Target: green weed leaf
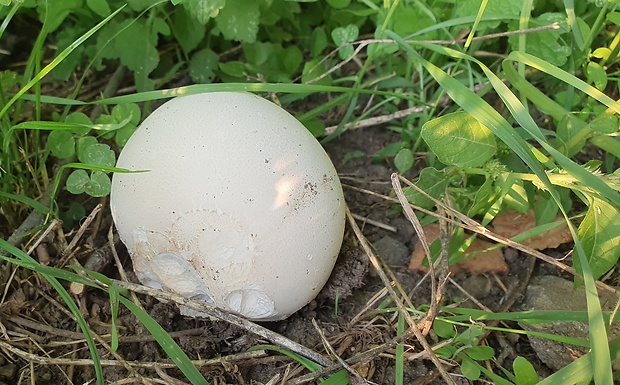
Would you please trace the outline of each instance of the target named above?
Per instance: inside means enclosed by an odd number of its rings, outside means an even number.
[[[431,167],[429,167],[422,170],[415,185],[435,199],[441,199],[445,193],[445,190],[449,182],[449,180],[443,172]],[[417,191],[410,188],[405,188],[403,190],[407,198],[411,203],[426,209],[434,208],[434,202]]]
[[[409,170],[413,166],[414,162],[414,157],[413,152],[409,149],[405,148],[400,150],[397,154],[394,159],[394,163],[400,174],[402,174]]]
[[[497,147],[495,137],[491,131],[467,112],[456,112],[429,121],[423,125],[421,135],[431,150],[436,154],[440,161],[447,165],[454,165],[461,168],[481,166],[495,154]]]
[[[474,360],[479,361],[483,361],[491,359],[494,355],[494,351],[492,347],[488,346],[474,346],[464,351],[468,356]]]
[[[331,34],[332,38],[334,42],[340,49],[338,52],[340,58],[344,60],[348,58],[353,55],[354,51],[354,47],[350,43],[354,42],[358,38],[359,34],[359,30],[356,24],[350,24],[345,27],[339,27],[334,29]]]
[[[66,130],[55,130],[50,132],[47,142],[48,143],[48,147],[54,156],[60,159],[65,159],[69,158],[75,154],[75,140],[72,133]]]
[[[90,132],[91,128],[87,126],[92,125],[92,122],[88,116],[81,112],[75,112],[67,116],[65,120],[66,123],[73,123],[82,125],[82,127],[76,128],[71,130],[75,135],[79,136],[83,136]]]
[[[605,113],[591,121],[589,126],[592,131],[603,134],[612,134],[618,131],[620,127],[620,123],[617,115],[613,114],[609,114]]]
[[[516,385],[534,385],[538,383],[539,377],[536,371],[531,363],[526,359],[520,356],[515,359],[513,363],[513,370],[515,375],[516,381]]]
[[[572,52],[570,47],[562,39],[564,34],[567,34],[570,30],[566,24],[566,16],[559,13],[546,13],[532,19],[532,26],[545,26],[550,25],[556,22],[560,24],[560,29],[550,29],[527,35],[526,52],[542,59],[556,66],[560,67],[565,65]],[[514,50],[518,49],[519,36],[510,36],[509,43]],[[511,24],[516,27],[517,22]]]
[[[617,263],[620,256],[620,214],[616,207],[601,199],[596,198],[592,198],[588,211],[578,230],[578,234],[583,246],[594,279],[598,279],[609,270]],[[581,262],[578,258],[574,258],[573,262],[577,271],[581,273]]]
[[[184,0],[182,4],[187,11],[191,15],[202,24],[206,24],[210,19],[216,17],[220,11],[227,4],[226,0]]]
[[[481,372],[479,366],[472,360],[464,356],[460,368],[463,375],[468,379],[472,381],[476,380],[480,378]]]
[[[329,5],[333,8],[338,9],[343,9],[347,7],[348,7],[351,2],[351,0],[326,0]]]
[[[589,62],[586,68],[586,73],[589,81],[593,83],[598,90],[604,90],[607,84],[607,74],[604,68],[599,64],[595,62]]]
[[[192,57],[189,64],[189,74],[193,81],[197,83],[211,83],[215,78],[215,71],[218,67],[219,58],[217,54],[208,48],[206,48],[195,53]]]
[[[107,144],[94,144],[89,146],[84,150],[83,155],[83,159],[79,159],[84,163],[100,166],[104,166],[113,167],[116,161],[115,153],[110,148]]]
[[[101,197],[109,195],[111,190],[111,181],[107,174],[103,172],[99,171],[94,171],[91,175],[90,180],[86,183],[85,188],[85,192],[89,195],[95,197]]]
[[[173,18],[172,29],[175,37],[184,52],[188,54],[197,47],[204,37],[206,29],[205,25],[199,22],[198,18],[192,16],[187,9],[187,6],[183,7],[178,7],[175,11]]]
[[[215,22],[222,32],[225,38],[229,40],[234,40],[242,42],[252,43],[256,41],[256,37],[258,30],[260,14],[258,1],[254,0],[226,0],[226,6],[220,12]]]
[[[441,338],[445,339],[454,337],[456,335],[456,331],[453,324],[444,321],[439,319],[435,319],[433,323],[433,331]]]
[[[320,27],[314,29],[311,35],[310,51],[311,55],[315,58],[319,56],[322,52],[322,51],[326,49],[328,45],[327,34],[324,28]]]
[[[76,140],[76,153],[79,161],[83,163],[87,163],[86,158],[85,152],[88,147],[98,144],[98,142],[96,138],[92,136],[84,136]]]
[[[67,179],[66,183],[66,187],[69,192],[76,195],[86,192],[86,186],[90,180],[88,173],[84,170],[74,170]]]
[[[102,17],[106,17],[110,15],[111,14],[111,10],[107,0],[86,0],[87,5],[93,12]]]
[[[46,1],[38,2],[39,21],[45,22],[48,33],[54,32],[63,22],[68,15],[75,10],[82,7],[82,0],[48,0]]]
[[[102,58],[116,59],[120,59],[121,63],[134,72],[134,76],[138,90],[143,91],[149,90],[153,88],[152,82],[148,78],[149,74],[156,68],[159,62],[159,54],[156,48],[157,40],[157,34],[152,31],[145,20],[140,19],[136,20],[127,20],[120,22],[111,22],[102,29],[98,38],[97,45],[102,49],[101,54]]]

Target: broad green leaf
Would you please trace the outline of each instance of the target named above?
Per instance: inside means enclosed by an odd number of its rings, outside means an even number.
[[[470,348],[465,350],[465,352],[468,356],[474,360],[479,361],[483,361],[491,359],[494,355],[494,350],[492,347],[479,345],[480,346],[474,346]]]
[[[527,36],[526,52],[542,59],[556,66],[560,67],[565,65],[572,52],[571,48],[564,42],[563,37],[570,32],[566,22],[566,15],[559,13],[546,13],[531,20],[532,27],[550,25],[556,22],[560,25],[560,29],[549,29],[529,34]],[[511,36],[508,40],[514,50],[517,50],[519,37],[517,36]],[[517,22],[511,25],[517,26]]]
[[[63,159],[67,159],[75,154],[75,140],[72,133],[66,130],[55,130],[50,132],[47,142],[49,148],[52,154],[58,158]]]
[[[176,7],[173,17],[172,29],[175,37],[184,52],[188,54],[197,47],[200,42],[204,39],[206,28],[204,24],[200,23],[199,18],[193,17],[185,7]]]
[[[435,319],[433,323],[433,331],[441,338],[447,339],[456,336],[456,331],[454,325],[439,319]]]
[[[412,150],[405,148],[400,150],[397,154],[394,159],[394,163],[400,174],[402,174],[409,170],[413,166],[414,162],[414,156]]]
[[[109,195],[111,188],[111,181],[107,174],[103,172],[99,171],[94,171],[91,175],[90,180],[86,183],[85,188],[85,192],[89,195],[95,197],[101,197]]]
[[[586,68],[586,73],[589,80],[591,82],[595,85],[596,88],[602,91],[604,90],[607,84],[607,74],[604,68],[600,64],[593,62],[589,62]]]
[[[159,54],[156,47],[157,41],[157,36],[147,24],[146,20],[139,19],[137,20],[127,20],[120,22],[111,22],[102,29],[98,38],[98,47],[103,49],[101,54],[103,58],[118,59],[133,72],[137,87],[139,91],[144,91],[153,88],[148,76],[157,66],[159,62]]]
[[[518,17],[520,13],[522,5],[522,0],[488,0],[484,13],[484,17],[495,16],[503,16],[495,21],[484,21],[479,24],[479,29],[494,28],[498,27],[504,20],[508,20],[511,18]],[[454,17],[476,16],[481,5],[481,0],[460,0],[455,3]]]
[[[307,83],[317,78],[322,75],[327,71],[325,62],[322,62],[318,59],[314,59],[304,63],[304,66],[302,72],[302,83]],[[328,86],[332,84],[332,78],[331,74],[311,83],[313,84],[320,85],[324,85]]]
[[[84,150],[82,163],[85,163],[100,166],[104,166],[113,167],[116,161],[115,154],[113,150],[106,144],[94,144],[89,146]]]
[[[65,120],[66,123],[74,123],[79,124],[84,126],[70,130],[79,137],[83,136],[90,132],[91,128],[87,126],[92,125],[92,122],[88,116],[81,112],[75,112],[67,116]]]
[[[441,199],[445,193],[446,188],[448,185],[449,181],[444,172],[439,171],[431,167],[427,167],[421,171],[415,185],[432,197],[436,199]],[[420,207],[427,209],[434,207],[434,202],[417,191],[410,188],[405,188],[403,190],[409,202]]]
[[[466,378],[472,381],[476,380],[480,378],[481,372],[479,367],[474,361],[463,355],[459,354],[460,356],[464,356],[460,366],[461,372]]]
[[[347,7],[348,7],[351,2],[351,0],[326,0],[326,1],[332,8],[339,9],[343,9]]]
[[[182,4],[190,15],[191,15],[202,24],[206,24],[210,19],[216,17],[219,13],[222,8],[227,4],[227,0],[184,0]]]
[[[214,70],[218,69],[219,56],[208,47],[193,54],[189,64],[189,74],[193,81],[197,83],[211,83],[215,78],[215,74]]]
[[[353,42],[359,37],[359,31],[358,27],[354,24],[350,24],[345,27],[339,27],[332,30],[331,35],[333,40],[336,45],[340,48],[338,52],[340,58],[344,60],[348,58],[353,55],[354,51],[354,47],[349,44]]]
[[[38,6],[39,20],[46,23],[47,31],[49,33],[54,32],[63,22],[69,14],[75,10],[80,9],[83,5],[83,0],[48,0],[38,2]]]
[[[516,381],[516,385],[534,385],[538,383],[539,377],[536,371],[531,363],[526,359],[520,356],[515,359],[513,363],[513,370],[515,375]]]
[[[592,198],[587,214],[579,227],[578,234],[581,241],[594,278],[595,280],[599,278],[617,264],[620,254],[620,214],[617,208],[603,200],[596,198]],[[576,269],[580,273],[582,267],[579,259],[575,258],[573,261]]]
[[[617,132],[620,127],[620,123],[618,118],[616,114],[610,114],[606,113],[591,121],[589,125],[591,130],[598,133],[605,134],[612,134]]]
[[[322,51],[326,49],[328,45],[327,37],[327,33],[323,27],[318,27],[313,30],[311,35],[310,50],[312,57],[317,58],[322,52]]]
[[[115,136],[115,141],[117,145],[121,148],[125,146],[129,139],[133,134],[135,132],[136,126],[132,125],[128,125],[116,131]]]
[[[98,143],[97,139],[92,136],[84,136],[76,140],[76,153],[79,161],[83,163],[88,163],[86,159],[87,159],[85,153],[87,148],[93,145],[97,145]]]
[[[110,15],[111,14],[111,10],[107,0],[86,0],[87,5],[93,12],[102,17],[106,17]]]
[[[80,194],[86,191],[86,186],[90,180],[88,173],[84,170],[74,170],[67,179],[66,183],[66,187],[69,192],[73,194]]]
[[[455,112],[429,121],[423,125],[421,135],[431,150],[436,154],[440,161],[447,165],[454,165],[462,168],[469,167],[480,167],[494,155],[497,147],[494,134],[467,112]]]
[[[405,36],[422,30],[437,24],[437,20],[424,11],[417,3],[412,3],[404,4],[402,1],[397,7],[392,17],[392,29],[401,36]],[[434,39],[438,36],[436,30],[422,34],[416,34],[415,39]],[[415,23],[410,21],[415,20]]]
[[[260,15],[258,2],[255,0],[226,0],[226,6],[220,12],[218,16],[215,20],[217,25],[223,33],[225,39],[251,43],[256,41],[256,36],[258,32],[259,21]]]
[[[129,123],[135,126],[139,124],[141,119],[141,113],[140,109],[138,105],[134,103],[128,103],[124,104],[120,104],[114,107],[112,111],[111,116],[118,122],[123,122],[126,118],[130,117]]]

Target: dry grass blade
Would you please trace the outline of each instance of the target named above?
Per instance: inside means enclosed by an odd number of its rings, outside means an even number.
[[[477,233],[497,242],[513,248],[535,257],[561,269],[577,277],[578,275],[574,268],[568,266],[545,254],[504,237],[489,230],[474,220],[455,210],[445,205],[440,201],[432,197],[420,189],[413,183],[407,179],[399,175],[399,179],[434,202],[439,207],[450,213],[460,220],[461,222],[450,218],[444,217],[436,213],[418,206],[408,203],[409,206],[413,209],[438,218],[444,218],[447,222],[461,227],[467,230]],[[620,291],[600,281],[594,282],[598,288],[620,296]],[[382,195],[384,199],[398,202],[397,199]],[[381,194],[372,193],[376,195]]]
[[[400,297],[393,288],[389,279],[383,269],[382,265],[377,257],[372,250],[370,245],[362,233],[347,207],[346,212],[349,223],[363,248],[384,284],[398,308],[400,313],[406,321],[409,326],[409,330],[411,330],[428,355],[430,359],[437,368],[441,375],[448,384],[455,385],[454,381],[448,372],[444,369],[442,364],[432,350],[418,326],[413,318],[406,308]]]

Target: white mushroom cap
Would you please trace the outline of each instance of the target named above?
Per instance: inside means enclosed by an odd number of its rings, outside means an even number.
[[[334,266],[343,238],[345,205],[341,185],[332,163],[320,144],[295,118],[273,103],[252,94],[227,92],[202,94],[179,97],[168,102],[151,114],[134,133],[120,155],[117,166],[133,170],[151,170],[143,173],[115,173],[112,182],[111,211],[121,239],[128,248],[138,278],[145,285],[174,292],[241,315],[254,320],[270,321],[284,319],[312,300],[324,285]],[[186,309],[181,309],[184,314],[197,315]]]

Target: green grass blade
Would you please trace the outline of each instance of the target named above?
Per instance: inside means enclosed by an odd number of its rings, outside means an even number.
[[[209,384],[203,376],[193,364],[184,352],[170,336],[150,315],[146,313],[138,306],[131,301],[124,297],[120,296],[119,299],[122,304],[136,316],[147,329],[170,358],[177,366],[190,382],[195,385],[207,385]]]
[[[575,230],[562,207],[560,197],[538,161],[528,149],[529,145],[517,134],[512,126],[496,111],[475,93],[434,65],[422,58],[396,34],[389,33],[403,48],[406,52],[421,62],[427,70],[458,105],[471,114],[490,129],[520,157],[541,180],[558,205],[568,224],[575,243],[575,251],[581,263],[586,294],[595,382],[603,384],[612,382],[612,374],[607,335],[598,296],[586,256]],[[548,144],[538,126],[518,99],[498,77],[483,64],[477,60],[460,52],[442,47],[429,47],[432,45],[419,43],[424,46],[449,55],[463,58],[477,63],[483,70],[500,97],[518,123],[551,154],[564,169],[587,186],[594,188],[615,204],[620,205],[620,195],[602,180],[560,153]],[[586,87],[575,83],[575,87],[599,96],[606,101],[606,105],[611,108],[615,106],[620,109],[620,105],[593,88],[582,82]],[[540,60],[530,55],[514,52],[509,55],[523,59],[529,58],[528,63],[540,64]],[[547,70],[549,65],[544,63]]]
[[[33,86],[37,83],[50,72],[72,52],[76,48],[89,38],[122,10],[127,5],[124,5],[107,17],[72,43],[47,65],[31,80],[14,95],[11,99],[0,111],[0,118],[3,117],[12,105]]]
[[[16,194],[8,193],[0,190],[0,196],[14,201],[22,203],[31,207],[36,211],[45,215],[50,209],[36,200],[26,196],[20,194]]]

